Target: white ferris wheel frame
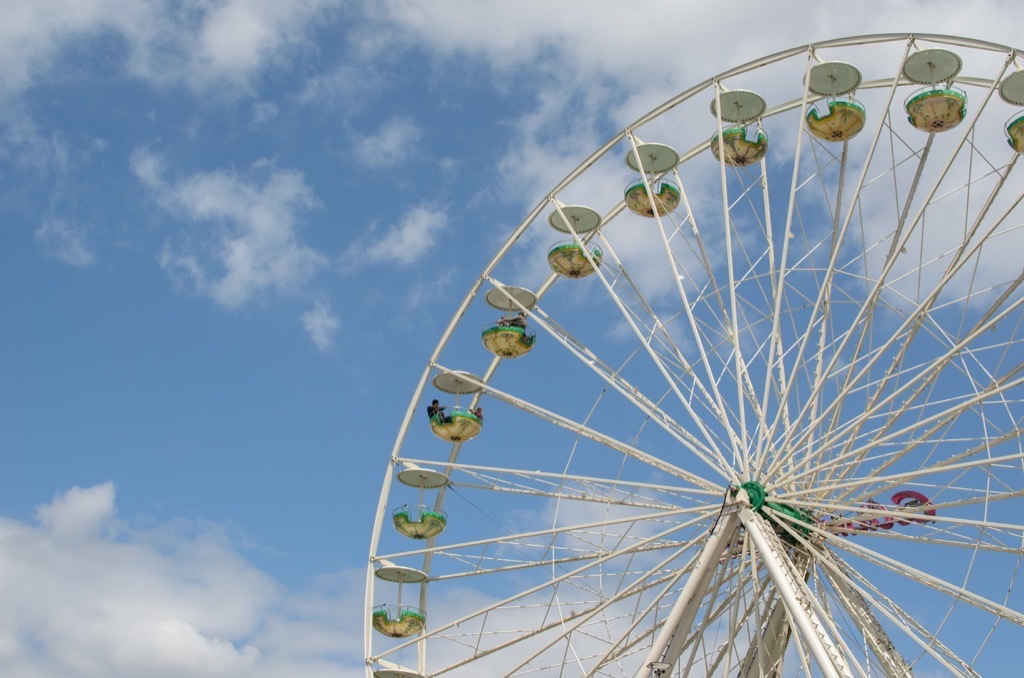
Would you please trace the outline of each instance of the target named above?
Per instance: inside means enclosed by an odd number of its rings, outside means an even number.
[[[715,434],[701,430],[694,432],[680,425],[664,413],[658,401],[636,389],[614,369],[591,352],[586,343],[570,334],[542,309],[531,309],[510,296],[510,305],[531,312],[531,322],[546,339],[559,345],[585,365],[604,383],[656,423],[683,448],[709,468],[716,469],[727,482],[715,482],[680,465],[605,434],[584,422],[571,419],[496,387],[491,381],[503,360],[496,356],[478,377],[441,363],[441,357],[472,304],[484,288],[501,289],[509,283],[494,277],[498,265],[544,212],[551,210],[570,224],[563,211],[565,204],[557,197],[606,154],[624,144],[639,156],[637,131],[695,95],[715,91],[715,109],[722,110],[720,95],[728,90],[721,84],[739,76],[806,54],[808,74],[820,52],[879,43],[905,43],[904,60],[921,44],[985,51],[1006,56],[1002,71],[995,77],[983,78],[961,74],[950,80],[980,92],[981,104],[972,99],[974,106],[984,108],[996,93],[1001,81],[1018,64],[1016,50],[992,43],[948,36],[888,34],[853,37],[801,46],[756,60],[722,73],[688,89],[644,115],[605,143],[553,188],[523,219],[476,279],[449,321],[417,382],[391,452],[376,513],[369,551],[364,615],[369,618],[375,602],[375,570],[381,564],[380,537],[386,528],[391,486],[399,467],[418,464],[448,475],[456,467],[482,479],[480,483],[494,482],[510,469],[460,462],[461,441],[453,442],[446,460],[417,459],[400,454],[418,410],[422,406],[431,374],[455,374],[491,397],[589,440],[594,441],[690,484],[690,497],[703,497],[704,508],[651,505],[652,516],[677,519],[682,525],[706,520],[708,505],[718,514],[713,529],[695,546],[700,553],[672,578],[641,584],[645,586],[663,585],[668,589],[686,576],[684,585],[668,615],[648,639],[649,647],[637,675],[645,678],[670,675],[687,652],[696,652],[697,642],[690,632],[706,598],[717,585],[713,580],[723,552],[731,548],[742,549],[745,558],[763,568],[762,579],[771,583],[781,602],[766,609],[761,625],[764,637],[785,638],[772,647],[767,640],[760,650],[749,649],[739,670],[743,676],[757,676],[777,665],[788,644],[796,644],[808,675],[814,669],[826,676],[867,676],[865,669],[847,661],[858,650],[849,648],[843,632],[829,616],[833,613],[811,591],[810,565],[797,562],[785,552],[794,545],[816,555],[818,567],[835,575],[828,580],[835,600],[863,634],[865,643],[886,675],[905,675],[912,670],[885,630],[895,627],[918,642],[916,649],[956,675],[974,675],[969,660],[963,660],[942,645],[936,634],[921,629],[891,599],[829,551],[818,548],[816,539],[833,539],[835,532],[818,525],[798,530],[773,508],[751,498],[741,484],[745,480],[782,473],[791,482],[811,475],[816,459],[811,456],[784,470],[780,461],[771,461],[762,441],[756,443],[746,439],[745,407],[738,408],[739,425],[728,456],[718,447],[707,443]],[[963,584],[959,589],[942,579],[884,556],[849,540],[839,547],[891,571],[906,567],[905,576],[1003,620],[1024,627],[1024,614],[988,597],[974,594]],[[913,426],[938,431],[963,413],[980,407],[990,399],[1015,394],[1024,384],[1024,375],[1018,367],[998,376],[986,390],[966,398],[938,412],[925,415]],[[367,622],[364,646],[368,676],[379,675],[390,677],[427,675],[426,644],[420,636],[397,641],[396,648],[417,648],[418,668],[408,671],[374,653],[374,632]],[[1001,321],[1011,321],[1020,314],[1024,299],[1012,299],[1006,294],[992,305],[990,314],[969,333],[951,336],[946,357],[935,358],[944,365]],[[926,365],[891,390],[880,389],[862,418],[843,422],[846,431],[869,425],[869,413],[901,398],[909,398],[932,386],[942,368],[929,369]],[[777,351],[780,364],[782,351],[818,352],[818,382],[829,377],[848,342],[864,341],[851,331],[842,337],[840,345],[829,352],[811,342],[824,336],[824,329],[819,335],[807,328],[800,346],[786,348],[767,341],[768,365],[774,364]],[[609,280],[598,270],[598,278],[633,333],[640,337],[654,364],[682,404],[688,402],[687,395],[680,392],[674,372],[658,354],[651,340],[643,341],[646,329],[638,326]],[[850,488],[834,496],[834,509],[859,515],[865,520],[885,520],[887,508],[857,505],[854,494],[859,483],[838,465],[829,477],[835,489]],[[805,432],[837,419],[837,406],[824,405],[818,412],[818,402],[807,402],[802,412],[784,413],[780,409],[770,421],[762,414],[761,427],[767,431],[766,440],[785,430],[787,417],[811,421]],[[949,473],[969,473],[972,469],[1021,464],[1022,453],[978,457],[977,449],[965,451],[961,457],[947,460],[940,468]],[[910,328],[918,314],[908,312],[903,325],[893,332],[891,344],[875,347],[869,359],[857,368],[861,376],[894,351],[900,354],[910,342],[905,333],[936,331]],[[848,436],[849,443],[831,462],[855,464],[877,446],[899,438],[903,431],[885,428],[870,442],[856,444],[857,435]],[[941,303],[939,291],[979,249],[986,239],[984,234],[953,256],[960,264],[950,267],[932,292],[914,303],[924,312]],[[429,578],[420,585],[419,604],[425,610],[430,582],[446,580],[446,575],[430,578],[432,561],[438,551],[432,538],[422,547],[385,555],[389,557],[422,557],[421,571]],[[931,206],[943,178],[952,169],[961,149],[971,144],[975,128],[973,120],[961,130],[948,132],[957,137],[956,147],[929,188],[914,188],[929,191],[923,201]],[[940,513],[929,517],[938,525],[976,527],[980,530],[1000,531],[1015,538],[1020,533],[1021,525],[988,520],[974,521]],[[904,453],[896,453],[880,467],[873,480],[895,490],[900,483],[925,475],[906,470],[881,473],[898,465]],[[804,135],[796,137],[786,222],[778,231],[791,234]],[[845,214],[836,213],[837,227],[844,230],[850,224],[862,190],[868,180],[869,162],[865,161],[853,195],[844,197]],[[737,400],[768,402],[766,378],[763,396],[750,397],[743,391],[745,379],[753,384],[739,349],[733,354]],[[888,111],[897,93],[909,83],[899,75],[862,82],[857,89],[886,91]],[[766,119],[793,110],[805,111],[815,95],[808,90],[806,76],[802,96],[768,108],[760,117]],[[872,158],[890,120],[881,114],[874,130],[864,129],[872,135],[867,157]],[[569,228],[571,236],[591,264],[595,263],[588,244],[601,233],[578,233]],[[985,496],[974,501],[987,503],[990,497],[1013,499],[1024,494],[1023,489],[1010,487],[1002,490],[987,488]],[[727,417],[727,396],[715,389],[704,394],[708,407],[717,408]],[[1020,429],[986,437],[984,444],[993,449],[1003,443],[1016,441],[1020,436]],[[677,290],[684,304],[683,321],[696,330],[699,319],[693,316],[686,291],[680,281]],[[576,530],[599,529],[627,522],[630,518],[611,518],[573,526]],[[723,302],[736,337],[742,332],[735,298]],[[816,299],[809,300],[815,313],[830,303],[831,287],[822,284]],[[550,475],[584,485],[600,486],[602,479],[566,473]],[[893,235],[891,247],[897,251],[913,241],[913,227]],[[780,260],[786,263],[788,238],[772,243],[774,226],[767,229],[768,247],[781,251]],[[708,141],[680,153],[678,166],[708,150]],[[880,294],[896,257],[887,257],[873,294]],[[662,217],[655,216],[664,250],[670,252],[672,231],[661,226]],[[560,277],[552,273],[534,293],[540,301]],[[739,283],[732,256],[727,256],[729,289],[734,291]],[[554,579],[570,579],[576,572],[571,556],[556,562],[569,569]],[[638,551],[668,532],[649,535],[631,546]],[[731,208],[729,190],[722,190],[722,212],[728,221]],[[712,374],[706,355],[683,369],[703,369]],[[760,582],[752,566],[742,585],[757,588]],[[641,173],[648,195],[654,195],[654,181],[661,178]],[[626,208],[621,200],[601,221],[607,223]],[[734,251],[730,227],[723,228],[726,252]],[[720,180],[723,187],[729,182],[729,167],[720,162]],[[443,507],[448,486],[438,488],[435,507]],[[801,491],[795,491],[786,499],[793,507],[801,507]],[[838,247],[830,254],[828,273],[833,273],[840,253]],[[771,335],[779,335],[777,324],[782,314],[778,305],[770,315],[775,319]],[[785,264],[776,271],[775,283],[782,287],[786,273]],[[449,621],[445,628],[454,628],[470,619],[469,615]],[[521,473],[538,482],[544,481],[547,472]],[[730,123],[720,115],[715,115],[720,135]],[[673,488],[652,483],[648,490],[652,492],[670,492]],[[559,528],[522,533],[518,536],[542,536]],[[875,305],[865,302],[857,313],[873,314]],[[1020,200],[1020,195],[995,222],[997,226]],[[922,214],[904,214],[902,218],[912,225]],[[689,410],[694,422],[701,429],[699,411]],[[489,608],[494,610],[515,600],[502,599]],[[605,254],[616,258],[607,240],[603,242]],[[1008,288],[1015,291],[1024,278],[1024,272]],[[768,202],[768,181],[764,181],[763,201]],[[714,662],[731,661],[723,651]],[[802,443],[786,432],[786,443]],[[679,269],[673,270],[678,282],[686,276]],[[1000,545],[986,542],[986,549],[998,551]],[[582,617],[574,622],[577,629],[587,620]],[[611,492],[601,500],[614,504]],[[788,391],[779,396],[780,401],[788,401]],[[726,612],[721,609],[713,614],[724,618]],[[782,294],[775,296],[776,305],[782,303]],[[555,566],[555,557],[543,565]],[[736,542],[741,531],[747,539]],[[480,396],[472,395],[471,408]],[[537,586],[551,585],[551,579]],[[796,382],[789,379],[787,389]],[[559,497],[558,490],[548,496]],[[957,501],[969,504],[969,498]],[[708,620],[716,618],[708,611]],[[1015,158],[1006,170],[1007,176]],[[926,472],[934,473],[935,465]],[[474,660],[488,653],[473,656]],[[981,548],[980,541],[972,546]]]

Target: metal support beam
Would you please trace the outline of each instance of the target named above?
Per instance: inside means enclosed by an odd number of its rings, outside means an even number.
[[[882,665],[889,678],[905,678],[912,675],[912,670],[895,646],[882,626],[871,610],[869,604],[850,582],[844,571],[845,565],[828,550],[822,549],[818,556],[831,564],[835,572],[829,579],[834,585],[840,601],[856,624],[862,631],[866,641],[873,653]]]
[[[659,677],[675,665],[689,636],[714,571],[721,559],[724,550],[734,537],[738,523],[738,510],[750,505],[745,491],[740,490],[732,503],[724,508],[717,525],[708,540],[677,601],[662,627],[648,655],[637,674],[637,678],[651,678],[656,670]]]
[[[843,652],[830,637],[815,607],[813,597],[806,584],[796,571],[792,562],[786,553],[785,547],[766,521],[747,508],[741,508],[738,517],[753,545],[760,551],[763,562],[788,612],[794,627],[810,650],[823,676],[827,678],[853,678]]]

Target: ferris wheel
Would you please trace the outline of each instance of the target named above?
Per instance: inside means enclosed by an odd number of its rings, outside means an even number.
[[[1024,635],[1024,593],[1016,582],[1024,561],[1024,171],[1024,62],[1011,47],[947,36],[878,35],[809,44],[729,70],[684,91],[637,120],[591,155],[526,216],[476,280],[442,335],[417,385],[388,462],[368,556],[365,646],[367,676],[382,678],[450,676],[805,676],[1008,675]]]

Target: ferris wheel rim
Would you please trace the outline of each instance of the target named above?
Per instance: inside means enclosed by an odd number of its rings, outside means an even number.
[[[505,255],[508,249],[519,237],[525,231],[526,227],[533,223],[550,204],[551,199],[545,199],[538,204],[523,223],[516,230],[487,267],[473,286],[462,306],[453,318],[452,322],[443,334],[436,350],[425,370],[419,386],[414,396],[406,418],[392,454],[392,461],[389,467],[389,475],[385,482],[385,491],[390,481],[392,467],[402,458],[399,453],[402,447],[402,439],[405,434],[405,430],[412,418],[412,413],[414,409],[420,402],[427,380],[432,372],[437,371],[441,374],[457,374],[458,370],[449,370],[440,365],[439,359],[444,346],[458,323],[458,319],[471,299],[475,296],[481,287],[489,283],[496,289],[502,285],[491,276],[496,265]],[[862,36],[819,43],[808,47],[824,48],[840,46],[851,44],[861,44],[866,41],[895,41],[899,39],[915,39],[923,42],[927,41],[952,45],[969,46],[996,51],[1003,49],[1009,49],[989,43],[945,36],[932,36],[922,35],[895,37],[891,34],[887,36]],[[661,113],[654,115],[653,113],[642,117],[632,126],[627,127],[611,141],[584,162],[561,182],[550,195],[556,195],[574,180],[577,176],[597,159],[604,155],[619,143],[624,140],[633,138],[634,129],[641,126],[646,122],[657,118]],[[496,358],[479,380],[483,383],[487,383],[501,361]],[[458,456],[461,446],[457,444],[449,458],[447,464],[449,468],[458,462]],[[792,106],[791,102],[766,111],[765,116],[784,112],[784,106]],[[680,163],[684,163],[697,152],[702,149],[695,148],[681,155]],[[556,278],[552,276],[538,291],[535,297],[539,300],[543,293]],[[848,545],[854,542],[837,542],[837,538],[832,533],[825,531],[826,538],[841,545]],[[790,55],[809,48],[801,47],[790,51],[777,53]],[[726,74],[734,74],[742,72],[742,66],[727,72],[717,77],[722,77]],[[1020,459],[1020,455],[1007,455],[1007,461],[1015,461]],[[368,591],[372,589],[372,575],[368,573]],[[749,64],[759,64],[750,68],[759,68],[764,60],[757,60]],[[882,86],[875,83],[865,83],[861,86]],[[686,99],[680,99],[667,108],[677,105]],[[371,546],[371,554],[376,553],[376,544]],[[992,80],[993,89],[998,84],[998,80]],[[702,90],[695,88],[691,96]],[[871,539],[883,535],[870,534]],[[947,661],[940,652],[940,661]],[[367,656],[370,657],[369,642]],[[371,555],[371,570],[373,566]],[[776,55],[764,59],[771,59]],[[971,573],[969,569],[967,577]]]

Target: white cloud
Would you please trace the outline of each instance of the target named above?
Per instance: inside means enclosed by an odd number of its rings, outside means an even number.
[[[383,89],[385,80],[383,74],[378,78],[367,78],[365,69],[358,65],[345,63],[335,67],[330,73],[310,77],[306,80],[297,98],[298,102],[303,105],[313,105],[329,109],[340,107],[348,109],[361,109]]]
[[[253,110],[253,126],[258,127],[263,126],[273,121],[279,115],[279,109],[277,105],[270,101],[254,103]]]
[[[124,69],[135,76],[162,84],[183,84],[191,89],[208,91],[214,86],[235,91],[244,90],[256,74],[307,44],[309,32],[334,8],[340,5],[340,0],[296,0],[284,3],[271,0],[223,0],[211,3],[188,3],[184,10],[179,3],[130,0],[43,0],[29,3],[3,3],[0,7],[0,93],[18,92],[30,86],[53,67],[67,47],[78,41],[94,40],[126,47]]]
[[[114,483],[108,482],[88,488],[74,487],[63,494],[55,497],[52,503],[38,507],[36,511],[36,519],[44,529],[50,532],[54,537],[70,539],[98,537],[114,516]]]
[[[340,322],[332,310],[330,304],[317,300],[312,309],[301,316],[303,326],[313,342],[318,348],[325,351],[331,347],[334,336],[340,327]]]
[[[940,13],[924,2],[889,3],[837,22],[829,5],[801,7],[800,12],[786,14],[777,4],[743,0],[729,6],[747,25],[771,28],[745,33],[741,40],[722,40],[724,25],[719,7],[710,3],[681,3],[664,0],[644,4],[643,11],[615,0],[596,0],[585,5],[532,0],[513,3],[482,3],[469,0],[438,0],[427,6],[414,0],[385,0],[378,9],[382,33],[391,35],[384,43],[419,45],[439,59],[469,60],[493,69],[493,87],[501,90],[506,82],[524,83],[522,74],[529,74],[527,87],[517,92],[519,101],[530,102],[525,112],[514,111],[516,133],[500,166],[502,184],[508,195],[522,196],[525,204],[531,205],[606,138],[610,129],[620,129],[673,95],[724,70],[793,46],[845,36],[901,32],[961,35],[1014,45],[1020,41],[1012,22],[992,21],[1006,12],[1006,4],[997,0],[946,6]]]
[[[178,244],[166,244],[160,256],[160,263],[176,280],[228,307],[239,307],[264,292],[288,293],[297,292],[327,261],[322,254],[301,242],[298,233],[298,216],[316,205],[314,197],[300,172],[275,167],[267,162],[256,163],[246,175],[222,170],[206,173],[200,172],[175,182],[165,180],[163,161],[148,150],[138,150],[132,156],[132,168],[136,176],[155,193],[158,202],[170,212],[210,226],[183,238]]]
[[[438,269],[430,271],[430,279],[410,286],[407,290],[402,306],[407,310],[412,310],[437,304],[439,298],[443,298],[447,291],[451,289],[451,285],[456,272],[450,268],[445,269]]]
[[[145,184],[151,188],[158,188],[163,186],[163,175],[166,170],[166,163],[162,157],[145,149],[138,149],[133,154],[131,158],[131,168],[134,174]]]
[[[882,5],[874,11],[844,18],[838,25],[829,6],[801,6],[798,13],[787,13],[778,6],[751,0],[740,0],[729,5],[751,25],[770,26],[770,30],[748,32],[741,40],[723,40],[721,31],[709,28],[724,28],[720,8],[712,4],[681,3],[665,0],[645,3],[642,11],[614,0],[593,0],[582,13],[579,3],[552,3],[546,0],[525,0],[515,3],[481,3],[470,0],[438,0],[426,6],[415,0],[384,0],[381,15],[404,32],[405,39],[417,41],[443,56],[471,54],[498,68],[536,66],[536,60],[552,65],[542,76],[560,75],[565,81],[591,87],[604,86],[601,77],[612,77],[634,90],[654,80],[674,84],[674,92],[694,82],[678,77],[700,75],[700,80],[752,58],[813,41],[875,33],[905,32],[962,35],[1015,45],[1019,34],[1012,25],[992,20],[1005,13],[1006,4],[997,0],[983,0],[970,5],[951,3],[941,12],[925,12],[930,5],[921,1]]]
[[[115,490],[110,482],[87,488],[74,487],[36,510],[37,525],[0,518],[0,674],[22,678],[53,676],[109,678],[199,676],[274,678],[294,676],[353,678],[364,674],[356,668],[361,624],[360,573],[341,574],[315,582],[309,591],[291,594],[240,555],[217,527],[165,525],[136,532],[116,521]]]
[[[95,262],[96,256],[87,244],[85,230],[81,225],[58,219],[47,219],[35,232],[36,240],[48,255],[75,267],[88,267]]]
[[[360,138],[356,144],[356,154],[360,162],[372,168],[378,169],[392,167],[404,162],[410,153],[411,146],[420,139],[422,133],[418,125],[413,120],[402,117],[393,117],[382,124],[377,132]]]
[[[409,210],[398,224],[389,229],[379,236],[372,232],[360,242],[355,243],[346,250],[342,258],[344,265],[350,268],[356,268],[363,265],[387,263],[402,265],[409,265],[415,263],[429,253],[449,224],[446,211],[421,205]]]

